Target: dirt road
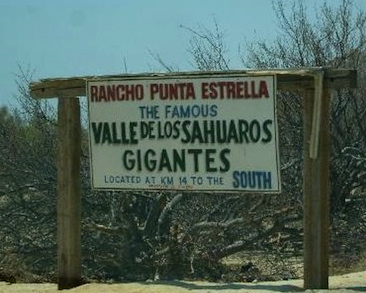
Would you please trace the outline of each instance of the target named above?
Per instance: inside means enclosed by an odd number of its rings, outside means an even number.
[[[111,292],[142,293],[210,293],[246,293],[250,292],[257,293],[290,292],[299,292],[303,291],[303,280],[290,280],[286,281],[268,282],[246,283],[220,283],[198,282],[181,281],[161,282],[130,283],[118,284],[99,284],[93,283],[87,284],[68,290],[62,291],[69,293],[107,293]],[[308,290],[305,292],[366,292],[366,271],[339,276],[333,276],[329,278],[329,286],[330,290]],[[57,284],[8,284],[4,282],[0,282],[0,293],[17,292],[27,293],[32,292],[37,293],[52,293],[61,292],[57,290]]]

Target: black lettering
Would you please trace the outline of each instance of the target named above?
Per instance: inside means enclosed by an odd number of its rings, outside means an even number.
[[[173,127],[172,138],[175,139],[179,138],[180,134],[180,127],[181,121],[175,121],[173,125]]]
[[[156,167],[157,163],[156,158],[155,160],[156,152],[154,150],[150,149],[148,149],[145,154],[144,157],[144,163],[148,171],[154,171]]]
[[[239,140],[237,132],[236,125],[234,120],[230,120],[229,129],[227,137],[227,143],[231,143],[231,141],[235,141],[233,142],[237,143],[239,142]]]
[[[230,170],[230,162],[228,158],[227,157],[230,153],[230,149],[226,148],[220,152],[220,158],[223,165],[223,166],[220,167],[220,172],[226,172]]]
[[[191,141],[189,142],[194,143],[197,139],[199,143],[204,143],[203,136],[200,126],[199,121],[193,121],[192,134]]]
[[[205,143],[215,143],[215,121],[211,120],[207,121],[206,119],[204,122],[203,120],[204,126],[204,132],[203,130],[204,135],[204,139]]]
[[[131,171],[135,166],[136,161],[135,160],[135,159],[129,157],[133,156],[133,151],[131,150],[126,150],[123,155],[123,160],[122,158],[123,163],[123,167],[127,170]]]
[[[227,140],[227,128],[226,121],[222,121],[218,120],[217,122],[216,120],[216,138],[218,143],[225,143]]]
[[[125,122],[121,122],[121,129],[122,143],[125,144],[129,144],[130,141],[129,140],[127,137],[126,127],[126,123]]]
[[[113,122],[112,125],[112,139],[113,143],[118,144],[122,143],[121,142],[121,139],[118,138],[117,133],[117,127],[115,122]]]
[[[136,139],[137,133],[136,128],[138,125],[138,123],[136,122],[130,122],[130,139],[131,139],[130,143],[132,144],[136,144],[138,143],[138,139]]]
[[[204,151],[201,149],[190,149],[186,152],[188,152],[188,154],[192,154],[193,155],[194,169],[195,172],[199,172],[199,164],[198,155],[202,153]]]
[[[180,171],[185,172],[186,170],[185,152],[185,151],[186,150],[182,149],[180,154],[179,155],[178,151],[179,150],[173,149],[173,155],[174,169],[173,167],[174,172],[177,172],[179,166]]]
[[[206,172],[217,172],[217,168],[216,167],[212,167],[212,163],[215,163],[215,158],[210,155],[216,153],[216,149],[206,149],[205,156],[206,168]]]
[[[109,126],[108,122],[104,122],[103,125],[103,132],[102,143],[108,142],[109,143],[113,142],[112,141],[112,137]]]
[[[186,138],[182,137],[181,140],[181,142],[184,143],[189,143],[191,140],[191,135],[188,127],[190,126],[191,122],[192,121],[187,120],[185,121],[183,121],[182,126],[182,130],[185,137]]]
[[[273,122],[274,121],[267,119],[269,120],[265,120],[263,124],[263,131],[265,135],[262,139],[261,141],[264,143],[267,143],[271,141],[272,139],[272,133],[269,127],[272,126]]]
[[[170,172],[172,172],[172,169],[169,158],[167,154],[167,150],[165,149],[164,148],[161,152],[159,166],[158,171],[163,171],[161,170],[165,169]]]
[[[103,123],[100,122],[98,123],[93,122],[91,123],[92,127],[92,131],[95,143],[98,144],[99,144],[101,140],[102,132]]]
[[[253,120],[250,124],[249,129],[249,134],[251,141],[255,143],[259,141],[261,134],[260,128],[260,124],[257,120]]]

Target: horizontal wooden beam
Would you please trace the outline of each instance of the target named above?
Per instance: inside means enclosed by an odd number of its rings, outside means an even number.
[[[330,89],[345,88],[353,88],[357,87],[357,70],[326,68],[305,68],[303,69],[284,69],[262,70],[244,70],[216,71],[204,72],[200,71],[190,72],[164,73],[125,74],[117,75],[91,76],[87,76],[63,78],[43,79],[39,81],[31,83],[29,88],[31,96],[38,99],[45,98],[65,97],[86,96],[86,81],[96,79],[116,79],[133,80],[154,79],[179,78],[212,77],[235,77],[246,74],[259,76],[262,75],[277,75],[277,86],[278,90],[285,90],[308,89],[314,87],[314,76],[320,71],[324,71],[324,83],[326,87]]]

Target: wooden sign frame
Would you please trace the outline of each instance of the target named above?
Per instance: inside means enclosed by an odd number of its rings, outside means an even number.
[[[58,97],[59,141],[58,164],[58,201],[57,205],[58,217],[58,289],[72,288],[81,284],[81,235],[80,164],[80,109],[78,97],[86,94],[86,80],[97,78],[116,78],[121,77],[134,79],[143,77],[192,74],[218,75],[228,74],[277,75],[277,90],[289,91],[294,90],[304,93],[304,149],[303,154],[304,162],[303,177],[304,213],[304,289],[328,289],[329,269],[329,162],[330,150],[329,115],[330,90],[340,88],[355,88],[357,84],[357,74],[356,70],[326,68],[306,68],[302,69],[285,69],[213,72],[195,72],[183,73],[98,76],[91,76],[49,79],[41,80],[30,84],[30,93],[35,99]]]

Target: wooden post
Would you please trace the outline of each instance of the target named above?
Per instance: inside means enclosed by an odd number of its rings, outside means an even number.
[[[329,126],[329,95],[327,89],[323,88],[321,99],[321,104],[319,138],[316,158],[310,158],[310,140],[313,121],[314,107],[314,90],[307,90],[304,99],[304,148],[303,152],[304,162],[303,185],[304,205],[304,289],[328,289],[329,265],[329,157],[330,149],[329,145],[330,141]]]
[[[321,124],[313,123],[314,91],[308,90],[304,100],[304,168],[303,177],[304,211],[304,284],[305,289],[328,288],[329,233],[328,229],[329,221],[329,102],[328,92],[324,92],[321,101]],[[60,138],[58,170],[58,249],[59,289],[75,287],[80,283],[81,275],[80,230],[80,180],[79,175],[80,153],[80,112],[78,99],[59,98],[59,116]],[[204,73],[205,76],[218,77],[238,76],[238,74],[261,75],[277,75],[278,90],[292,90],[306,87],[313,83],[313,77],[321,73],[323,82],[331,89],[344,88],[357,88],[357,70],[326,68],[304,68],[302,69],[284,69],[241,71],[209,72]],[[30,95],[35,98],[52,98],[59,95],[64,96],[86,96],[86,90],[85,83],[87,79],[95,79],[97,76],[84,76],[80,77],[46,79],[30,84]],[[165,75],[152,73],[153,74],[100,76],[99,79],[113,78],[142,79]],[[200,76],[202,72],[185,73],[179,72],[166,75],[170,77],[184,78],[191,75]],[[320,125],[320,140],[312,134],[312,125]],[[310,140],[313,142],[310,149]],[[313,128],[318,132],[318,127]]]
[[[58,119],[59,133],[58,166],[58,195],[57,208],[58,230],[58,290],[67,289],[81,285],[81,207],[80,184],[80,164],[81,142],[80,108],[78,98],[66,98],[60,97],[58,100]]]

